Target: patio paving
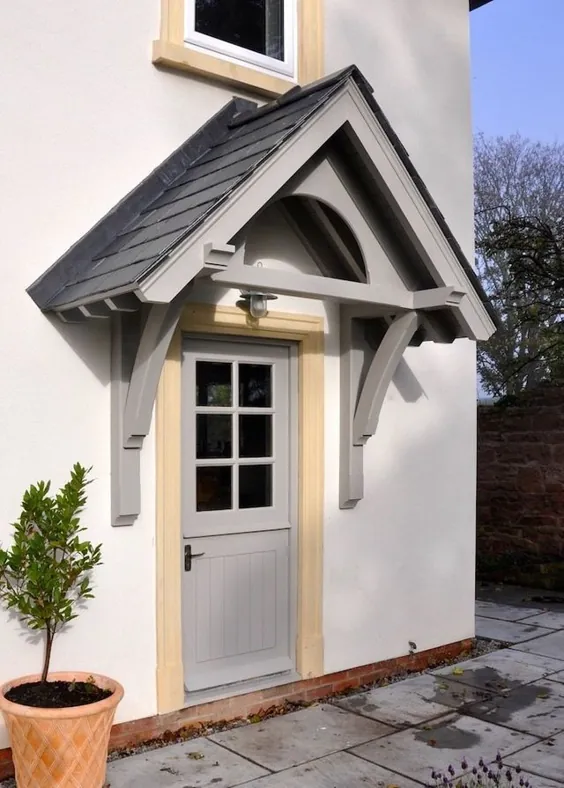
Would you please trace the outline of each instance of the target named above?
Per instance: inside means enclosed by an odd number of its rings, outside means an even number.
[[[339,752],[311,762],[262,778],[251,783],[252,788],[287,788],[287,786],[301,788],[366,788],[421,788],[420,784],[384,768],[373,764],[346,752]],[[538,785],[534,788],[545,788]],[[547,785],[546,788],[554,788]]]
[[[515,645],[514,648],[520,651],[543,656],[564,659],[564,630],[559,630],[535,639]]]
[[[476,616],[476,636],[514,644],[522,642],[549,634],[554,630],[548,628],[534,625],[530,623],[530,619],[526,619],[518,622],[494,619],[480,616]]]
[[[365,742],[376,739],[394,731],[391,727],[329,705],[319,705],[259,723],[222,732],[211,736],[211,740],[223,745],[272,771],[280,771]]]
[[[339,707],[399,728],[421,724],[434,718],[450,713],[461,706],[490,698],[492,693],[477,688],[467,687],[439,676],[425,674],[383,687],[346,697],[334,702]]]
[[[473,704],[465,710],[468,714],[498,725],[502,725],[515,730],[532,734],[541,738],[546,738],[564,731],[564,685],[554,681],[547,680],[521,686],[503,696],[491,695],[489,699]]]
[[[512,765],[520,764],[524,769],[532,774],[554,780],[557,784],[564,785],[564,734],[560,734],[552,739],[548,739],[528,748],[514,756],[507,758],[507,764]],[[538,788],[540,784],[535,775],[533,784],[534,788]]]
[[[184,788],[188,785],[194,788],[200,788],[204,786],[219,785],[223,788],[230,788],[270,773],[246,759],[204,738],[200,738],[152,751],[138,754],[109,764],[106,784],[114,788]]]
[[[509,648],[490,653],[458,664],[433,671],[434,675],[441,676],[474,687],[489,691],[505,693],[523,684],[531,683],[543,679],[564,669],[564,653],[562,653],[562,660]]]
[[[531,785],[535,788],[562,788],[562,783],[554,781],[544,777],[532,774],[528,772],[522,771],[520,775],[525,781],[529,781]]]
[[[479,630],[507,643],[510,637],[533,636],[525,641],[512,640],[513,645],[458,664],[256,723],[237,727],[186,742],[144,752],[108,763],[107,788],[302,788],[415,788],[430,781],[431,769],[444,770],[451,764],[461,772],[460,762],[466,757],[471,765],[482,758],[492,763],[499,750],[507,764],[523,767],[522,775],[535,788],[564,788],[564,605],[559,603],[553,608],[513,607],[503,600],[499,604],[493,599],[477,604]],[[0,785],[10,788],[15,784],[9,781]]]
[[[451,763],[459,775],[463,773],[460,764],[463,757],[477,763],[481,756],[490,761],[494,760],[498,751],[504,757],[537,743],[538,738],[465,716],[452,714],[422,727],[405,730],[388,737],[367,743],[352,750],[353,753],[374,763],[397,771],[408,777],[426,783],[430,783],[432,770],[439,768],[445,769]]]
[[[476,615],[479,616],[509,621],[518,621],[544,613],[546,610],[542,608],[535,608],[519,607],[490,601],[476,600]]]
[[[546,612],[539,615],[530,617],[525,620],[527,624],[536,625],[552,629],[564,629],[564,613],[555,611]]]

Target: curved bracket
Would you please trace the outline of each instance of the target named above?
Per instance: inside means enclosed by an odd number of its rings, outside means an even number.
[[[381,409],[390,383],[406,348],[412,339],[419,326],[419,318],[416,312],[407,312],[392,321],[375,353],[363,385],[355,412],[353,423],[353,444],[362,446],[375,433]]]
[[[112,526],[132,525],[140,513],[141,494],[140,473],[140,454],[144,439],[150,430],[153,409],[160,376],[169,345],[179,320],[186,295],[186,289],[169,304],[154,304],[146,307],[144,313],[126,314],[117,313],[112,320],[112,381],[111,385],[112,433],[112,470],[111,475],[112,497]]]
[[[363,381],[362,369],[364,360],[364,332],[357,317],[348,307],[341,307],[341,443],[340,466],[340,508],[352,508],[364,497],[363,448],[369,438],[375,433],[381,409],[390,383],[405,350],[419,328],[419,316],[414,310],[403,313],[396,317],[388,327],[376,351]]]

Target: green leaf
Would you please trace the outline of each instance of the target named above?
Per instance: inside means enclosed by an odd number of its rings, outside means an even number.
[[[80,609],[77,604],[82,600],[93,598],[90,572],[101,563],[101,546],[79,538],[84,529],[79,518],[87,502],[85,490],[90,481],[88,477],[90,470],[77,463],[73,467],[69,481],[55,494],[50,494],[51,481],[41,481],[31,485],[23,494],[19,518],[13,524],[12,546],[0,549],[0,600],[7,609],[14,611],[31,630],[44,632],[50,641],[60,628],[76,618]]]

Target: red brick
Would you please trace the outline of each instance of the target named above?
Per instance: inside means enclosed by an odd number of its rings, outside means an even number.
[[[311,701],[318,700],[329,697],[332,693],[332,686],[329,682],[328,684],[317,687],[310,690],[306,691],[304,697],[306,701]]]
[[[342,679],[336,682],[333,682],[331,686],[331,691],[334,693],[339,693],[351,688],[359,686],[357,681],[353,677],[348,679]]]

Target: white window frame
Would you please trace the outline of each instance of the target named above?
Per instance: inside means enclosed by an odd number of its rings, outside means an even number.
[[[249,64],[267,72],[272,72],[295,78],[297,74],[297,39],[298,33],[297,0],[284,0],[284,49],[285,57],[283,61],[229,43],[201,33],[196,31],[196,0],[186,0],[185,7],[185,43],[191,47],[202,51],[211,52],[231,62]]]

